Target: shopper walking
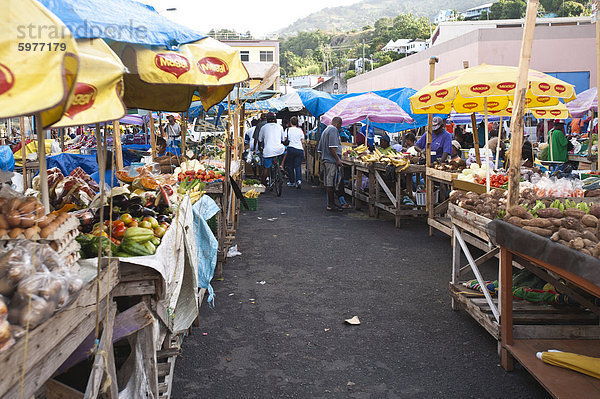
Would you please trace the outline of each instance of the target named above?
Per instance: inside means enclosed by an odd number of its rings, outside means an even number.
[[[174,116],[168,114],[167,118],[168,122],[163,129],[166,131],[168,142],[173,147],[177,146],[177,139],[181,137],[181,128],[179,124],[175,120]]]
[[[326,207],[327,211],[342,211],[341,207],[336,206],[334,198],[334,189],[336,172],[342,165],[341,161],[342,149],[339,133],[342,126],[342,119],[339,117],[334,117],[330,125],[322,133],[318,146],[318,152],[320,152],[322,157],[322,164],[324,172],[324,184],[327,191],[328,201]]]
[[[304,132],[298,126],[298,118],[294,115],[290,120],[290,126],[286,131],[286,140],[288,141],[287,154],[285,161],[286,170],[288,171],[289,179],[288,186],[292,187],[294,186],[299,189],[301,188],[302,178],[302,161],[304,157],[305,145],[305,139]]]

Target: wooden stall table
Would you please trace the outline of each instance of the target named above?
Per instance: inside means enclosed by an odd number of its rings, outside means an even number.
[[[501,221],[493,221],[488,227],[488,233],[500,247],[501,259],[500,281],[501,319],[502,366],[509,372],[513,369],[514,358],[555,398],[600,398],[600,380],[577,372],[544,363],[536,357],[536,352],[554,349],[600,358],[600,326],[562,326],[563,339],[542,339],[524,334],[515,329],[512,289],[512,263],[515,258],[526,268],[554,285],[557,290],[568,295],[597,314],[600,314],[600,309],[581,293],[600,299],[600,260],[574,250]]]
[[[80,275],[84,281],[84,287],[72,303],[29,332],[26,345],[24,333],[17,338],[15,344],[6,350],[0,353],[0,364],[2,364],[3,376],[0,380],[0,398],[20,398],[22,366],[26,367],[23,384],[23,398],[31,398],[52,377],[59,368],[89,335],[94,331],[96,319],[96,268],[81,268]],[[106,313],[107,297],[118,283],[119,270],[117,261],[113,261],[109,268],[106,263],[100,274],[100,301],[98,305],[98,310],[103,321]],[[108,322],[105,326],[103,336],[112,335],[112,323]],[[114,366],[114,358],[108,355],[107,362]],[[27,345],[27,358],[24,361],[24,352]],[[112,315],[116,308],[110,303]],[[104,370],[104,362],[99,369]],[[111,389],[114,398],[115,390]]]
[[[317,186],[320,182],[320,164],[317,152],[317,148],[318,142],[317,140],[307,140],[306,163],[306,173],[307,181],[310,181]]]
[[[390,188],[382,175],[387,174],[388,168],[388,164],[374,163],[372,170],[374,193],[369,194],[373,197],[373,202],[376,218],[380,209],[393,215],[395,219],[395,225],[398,229],[401,224],[401,218],[409,216],[415,217],[428,215],[425,206],[418,206],[414,193],[417,187],[413,187],[413,175],[422,176],[425,172],[425,166],[419,165],[410,165],[404,170],[400,167],[394,168],[394,181],[389,183],[393,186]],[[403,193],[411,199],[415,205],[403,205],[402,200],[404,196]],[[405,185],[404,190],[402,186],[403,181]]]
[[[449,201],[447,199],[437,204],[435,192],[433,189],[433,183],[438,183],[441,185],[445,185],[451,188],[453,180],[457,178],[458,174],[445,171],[441,171],[431,167],[426,167],[426,179],[431,182],[432,192],[427,192],[427,200],[428,222],[430,229],[430,235],[433,235],[433,228],[450,236],[452,230],[450,218],[446,215]]]
[[[597,156],[593,155],[593,160],[589,160],[587,156],[572,154],[568,154],[568,160],[573,162],[578,164],[577,170],[597,170]]]
[[[501,322],[499,305],[497,296],[467,288],[462,284],[466,281],[463,276],[469,272],[473,272],[481,287],[485,282],[479,270],[481,264],[492,259],[500,259],[500,248],[492,243],[487,229],[492,220],[449,203],[448,212],[452,225],[452,246],[453,250],[452,265],[452,278],[449,284],[449,290],[452,301],[452,310],[462,308],[492,336],[499,341],[501,334]],[[545,304],[522,301],[516,301],[515,306],[515,314],[514,323],[520,334],[534,335],[538,337],[560,337],[566,326],[572,326],[570,331],[591,326],[598,325],[599,319],[597,315],[592,312],[570,308],[559,308]],[[467,243],[482,251],[484,253],[475,259]],[[469,261],[467,265],[461,265],[461,251]],[[518,262],[514,260],[513,265],[518,268],[523,268]]]

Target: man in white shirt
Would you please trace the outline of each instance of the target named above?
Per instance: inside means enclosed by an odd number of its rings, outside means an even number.
[[[274,113],[271,112],[267,114],[267,122],[260,130],[258,140],[260,149],[261,149],[263,157],[263,172],[262,176],[263,184],[266,184],[266,179],[270,169],[273,164],[274,159],[282,155],[285,151],[285,146],[281,143],[285,140],[284,131],[281,125],[277,124],[277,120]]]
[[[181,129],[180,124],[176,123],[175,119],[172,115],[168,115],[167,118],[168,122],[165,126],[165,132],[166,130],[168,140],[171,146],[175,146],[175,141],[176,139],[181,137]]]

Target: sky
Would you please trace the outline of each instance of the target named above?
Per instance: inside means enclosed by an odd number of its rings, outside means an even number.
[[[275,0],[164,0],[142,0],[142,2],[153,5],[157,10],[169,18],[182,24],[206,34],[210,29],[233,29],[244,34],[248,30],[255,36],[262,36],[276,31],[289,25],[298,19],[327,7],[332,7],[356,3],[360,0],[303,0],[298,2]],[[176,8],[176,11],[165,11],[169,8]]]

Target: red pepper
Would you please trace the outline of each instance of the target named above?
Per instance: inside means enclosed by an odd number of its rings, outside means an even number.
[[[122,239],[127,229],[128,228],[123,225],[118,225],[120,226],[113,226],[113,228],[111,232],[112,237],[113,237],[117,239]]]

